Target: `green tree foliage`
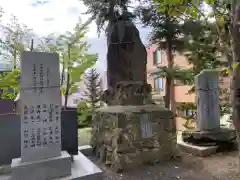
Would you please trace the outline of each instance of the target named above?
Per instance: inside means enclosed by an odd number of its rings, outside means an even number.
[[[77,109],[78,115],[78,127],[81,128],[91,126],[92,118],[92,112],[90,107],[89,107],[87,102],[85,101],[81,101],[78,105]]]
[[[6,26],[2,25],[2,31],[4,35],[4,36],[2,39],[2,58],[3,56],[5,60],[10,61],[13,65],[13,69],[16,69],[19,62],[20,55],[21,51],[26,50],[27,50],[28,47],[32,38],[32,30],[28,29],[28,28],[26,25],[19,23],[17,17],[12,15],[9,25],[8,23]]]
[[[80,82],[83,74],[84,74],[85,70],[91,67],[96,63],[97,59],[97,54],[92,54],[88,53],[89,44],[86,41],[86,34],[89,29],[89,25],[92,21],[92,18],[83,23],[79,17],[79,20],[72,32],[67,32],[57,37],[53,34],[50,34],[42,40],[42,42],[35,50],[39,51],[50,52],[54,52],[60,54],[60,61],[62,65],[61,80],[62,89],[62,93],[65,97],[64,106],[66,109],[68,100],[69,95],[70,95],[76,91],[76,82]]]
[[[214,23],[210,23],[206,24],[205,21],[195,20],[197,21],[189,20],[185,22],[184,28],[189,30],[184,32],[185,45],[183,53],[185,56],[189,64],[192,65],[191,71],[192,71],[191,81],[189,81],[193,87],[189,92],[190,93],[194,92],[194,77],[198,74],[204,69],[210,69],[221,68],[223,64],[222,61],[224,62],[221,56],[220,52],[218,48],[218,34],[216,28],[216,24]]]
[[[0,73],[0,90],[2,91],[0,95],[0,99],[15,99],[17,94],[19,91],[19,84],[20,70],[18,69],[13,70],[15,71],[9,72],[4,72]],[[12,89],[16,92],[15,93],[11,93],[7,90]]]
[[[95,109],[100,106],[101,87],[100,76],[100,75],[95,68],[91,68],[91,69],[85,72],[84,77],[84,82],[86,90],[85,91],[85,95],[87,98],[87,102],[89,103],[90,107],[92,110],[93,113]]]
[[[159,67],[157,72],[154,72],[155,76],[157,74],[161,75],[165,74],[166,80],[166,87],[165,108],[169,108],[174,106],[175,102],[173,95],[174,87],[173,80],[174,82],[174,75],[179,75],[175,77],[180,77],[180,70],[174,66],[174,55],[173,55],[175,51],[181,52],[184,46],[184,42],[181,37],[182,33],[182,24],[180,23],[181,19],[177,17],[173,17],[168,14],[167,10],[164,12],[159,12],[157,6],[153,6],[154,1],[149,0],[148,3],[143,6],[139,6],[136,12],[141,21],[144,25],[152,27],[152,31],[150,34],[150,43],[158,45],[158,49],[164,49],[167,55],[167,67]],[[184,76],[186,74],[186,70],[185,72]]]
[[[159,48],[163,49],[167,52],[168,63],[171,62],[171,55],[168,53],[176,51],[184,53],[188,61],[193,67],[189,69],[181,69],[172,63],[171,68],[167,67],[160,67],[154,72],[152,74],[160,76],[171,77],[172,80],[180,80],[183,84],[194,85],[194,76],[201,72],[201,70],[205,69],[221,67],[220,58],[220,52],[219,47],[221,47],[219,41],[219,29],[216,23],[211,23],[207,21],[207,17],[200,8],[200,4],[193,4],[188,0],[190,7],[187,7],[182,1],[176,2],[158,0],[160,1],[153,1],[149,0],[147,7],[146,4],[137,8],[138,16],[144,24],[153,28],[153,30],[150,34],[150,39],[152,43],[157,44]],[[179,108],[183,110],[187,108],[195,109],[195,105],[184,103]],[[166,87],[167,92],[171,92],[167,86],[171,86],[170,82]],[[223,11],[217,4],[216,8],[223,13]],[[168,44],[172,45],[171,52]],[[189,117],[186,119],[191,119],[194,117]],[[167,41],[164,45],[163,40]],[[190,93],[195,89],[193,87]],[[167,94],[169,97],[170,93]]]
[[[190,26],[195,26],[195,31],[194,33],[190,33],[185,36],[186,41],[185,46],[185,51],[184,55],[185,55],[189,63],[193,65],[193,69],[194,75],[198,74],[204,69],[218,68],[221,64],[220,57],[221,59],[220,53],[216,45],[218,44],[218,35],[216,31],[216,28],[215,23],[210,25],[206,25],[206,24],[199,21],[197,22],[191,22],[193,23],[188,22],[192,25]],[[196,28],[197,25],[198,28]]]
[[[86,13],[86,14],[90,14],[92,17],[92,18],[96,20],[98,34],[99,33],[103,30],[107,33],[108,30],[106,25],[110,22],[114,20],[114,16],[127,11],[130,3],[134,1],[130,0],[81,0],[88,9]]]
[[[4,60],[9,62],[12,63],[14,70],[11,72],[0,72],[0,90],[1,92],[0,99],[6,98],[11,99],[15,99],[16,96],[19,91],[19,84],[20,70],[16,67],[19,56],[20,51],[24,49],[26,44],[27,44],[27,39],[30,35],[30,30],[24,25],[19,23],[17,18],[14,16],[11,17],[11,20],[9,24],[5,25],[3,25],[1,19],[4,14],[4,10],[0,7],[0,29],[2,33],[2,35],[0,41],[0,54],[1,60]],[[13,93],[8,91],[11,89],[15,92]]]
[[[85,36],[88,30],[88,27],[91,22],[91,19],[84,23],[81,22],[81,19],[79,19],[79,23],[75,26],[73,33],[69,32],[66,33],[66,34],[59,37],[59,43],[63,50],[62,54],[63,62],[64,66],[63,67],[67,74],[66,78],[65,87],[63,87],[63,91],[65,96],[65,101],[64,106],[66,109],[69,94],[73,93],[76,89],[75,83],[81,80],[81,77],[85,71],[87,69],[91,67],[96,63],[97,59],[97,55],[95,54],[91,54],[87,53],[88,47],[88,45],[85,39]]]
[[[65,107],[67,106],[67,102],[68,96],[76,90],[75,82],[81,81],[81,77],[86,69],[94,65],[97,59],[97,54],[88,54],[88,45],[86,41],[85,36],[88,30],[88,26],[93,21],[90,19],[83,23],[80,18],[72,32],[67,32],[64,34],[57,37],[53,34],[51,34],[46,37],[41,39],[42,43],[33,48],[33,40],[31,32],[25,25],[20,24],[15,16],[12,16],[10,23],[6,26],[2,25],[1,27],[3,31],[4,35],[0,42],[1,44],[0,52],[2,57],[3,57],[8,61],[12,61],[15,71],[16,69],[19,58],[20,52],[23,50],[29,50],[33,51],[54,52],[60,54],[60,60],[63,66],[62,71],[62,76],[61,81],[62,87],[62,91],[65,96]],[[15,90],[18,88],[18,83],[15,82],[15,79],[9,80],[10,77],[15,78],[11,75],[16,73],[14,71],[5,77],[0,79],[1,84],[1,88],[5,88],[7,84],[9,88],[16,85]],[[2,12],[1,10],[0,15],[1,18]],[[66,76],[66,78],[62,78]]]

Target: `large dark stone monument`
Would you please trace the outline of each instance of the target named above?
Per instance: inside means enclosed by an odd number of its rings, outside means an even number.
[[[141,41],[138,30],[131,20],[121,18],[121,20],[115,22],[110,29],[108,40],[107,69],[108,71],[108,89],[103,93],[102,100],[106,102],[108,106],[102,107],[97,110],[93,122],[92,146],[96,154],[105,164],[110,165],[113,170],[118,171],[146,163],[154,163],[158,161],[168,160],[177,155],[176,144],[176,130],[172,112],[164,107],[152,103],[151,92],[151,85],[147,84],[146,79],[146,73],[147,53],[145,47]]]

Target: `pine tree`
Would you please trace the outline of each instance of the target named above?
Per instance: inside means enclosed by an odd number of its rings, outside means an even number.
[[[174,65],[174,51],[181,51],[184,43],[180,37],[182,33],[181,32],[181,26],[179,18],[170,17],[168,14],[168,8],[166,5],[166,12],[159,13],[158,8],[153,6],[154,2],[153,0],[148,0],[148,5],[139,6],[136,11],[137,16],[138,16],[143,24],[152,28],[152,32],[150,34],[150,43],[158,45],[158,49],[162,49],[165,50],[167,57],[167,67],[158,67],[158,71],[153,74],[166,77],[166,82],[165,87],[166,93],[165,100],[164,98],[166,108],[171,108],[175,113],[175,109],[174,86],[174,77],[173,73],[177,69]]]
[[[90,14],[92,17],[92,18],[96,20],[97,30],[97,32],[100,34],[104,30],[107,35],[109,29],[104,25],[108,24],[108,26],[116,20],[116,16],[120,15],[120,13],[126,12],[128,8],[130,3],[134,1],[130,0],[82,0],[85,6],[87,6],[88,10],[87,10],[86,14]]]
[[[85,96],[87,97],[87,101],[90,105],[91,110],[93,111],[98,107],[100,106],[100,104],[101,88],[100,75],[95,68],[92,68],[84,74],[84,82],[86,90],[85,91]]]

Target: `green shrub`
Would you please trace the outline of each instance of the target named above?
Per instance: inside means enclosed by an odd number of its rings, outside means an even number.
[[[78,126],[79,128],[90,127],[92,122],[92,118],[91,109],[88,105],[87,102],[83,101],[81,101],[78,105],[77,112],[78,110]]]

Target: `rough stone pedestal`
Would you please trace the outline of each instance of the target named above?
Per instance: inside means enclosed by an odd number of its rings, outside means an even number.
[[[136,106],[130,105],[123,106],[119,105],[104,107],[97,110],[96,115],[93,120],[94,121],[92,145],[97,155],[105,164],[110,165],[113,170],[118,171],[134,167],[141,164],[148,163],[153,164],[160,161],[165,161],[178,156],[178,152],[176,148],[176,133],[175,124],[173,120],[173,113],[169,110],[162,107],[162,106],[150,104]]]

